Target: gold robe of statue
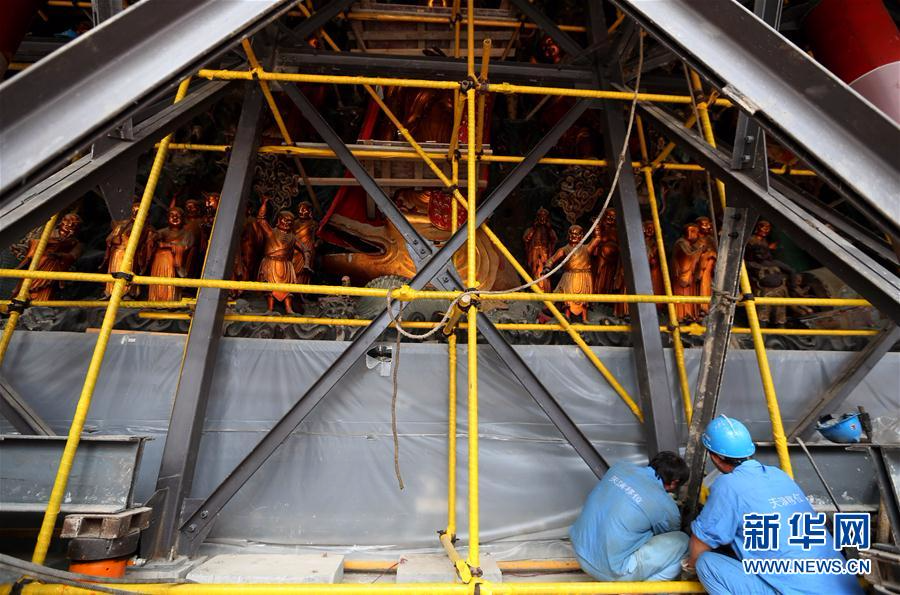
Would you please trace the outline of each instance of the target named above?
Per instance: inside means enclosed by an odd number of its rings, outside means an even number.
[[[50,272],[68,271],[80,256],[82,252],[83,246],[76,236],[81,224],[81,219],[77,214],[69,213],[61,218],[52,232],[45,250],[38,263],[36,270]],[[63,286],[64,282],[45,279],[32,279],[29,291],[29,296],[32,301],[47,301],[52,299],[55,289]],[[29,249],[17,269],[27,268],[35,254],[40,238],[33,238],[29,243]],[[17,296],[21,288],[21,280],[14,290],[13,296]]]
[[[159,231],[155,240],[155,248],[150,267],[150,276],[158,277],[183,278],[188,277],[192,268],[197,245],[196,235],[189,229],[185,227],[183,210],[177,207],[169,208],[168,217],[169,226]],[[150,285],[148,293],[148,301],[180,301],[182,291],[180,287],[164,285]]]
[[[675,242],[671,262],[671,276],[673,296],[696,296],[696,285],[697,265],[700,254],[700,249],[698,245],[699,235],[698,225],[689,224],[684,227],[684,235]],[[679,322],[695,320],[698,310],[695,304],[684,303],[686,304],[675,304],[676,314]]]
[[[698,227],[699,238],[697,244],[699,251],[697,270],[697,296],[711,296],[717,257],[717,243],[712,229],[711,220],[706,217],[700,217],[695,222]],[[709,311],[709,303],[697,304],[698,317],[704,317]]]
[[[297,283],[306,284],[310,282],[315,262],[315,253],[317,238],[318,223],[312,218],[311,204],[304,202],[298,206],[298,216],[293,225],[293,232],[295,236],[295,249],[292,261]]]
[[[551,268],[568,255],[574,250],[574,254],[566,263],[563,268],[563,273],[553,293],[584,294],[591,294],[593,287],[591,264],[591,253],[601,241],[596,237],[586,244],[576,248],[584,235],[583,229],[578,224],[569,228],[568,237],[568,245],[561,248],[553,255],[547,264],[547,268]],[[587,323],[587,308],[584,302],[576,301],[566,301],[566,314],[580,316]]]
[[[540,277],[545,266],[549,259],[558,239],[556,234],[549,222],[549,212],[541,207],[537,212],[534,224],[525,233],[523,238],[530,275],[535,279]],[[542,291],[549,292],[551,288],[550,279],[544,279],[537,285]]]
[[[593,292],[599,294],[615,294],[621,291],[619,268],[620,264],[620,252],[616,230],[616,210],[607,208],[602,219],[595,231],[595,239],[599,240],[591,251],[594,256],[593,265]]]
[[[101,269],[106,265],[107,272],[112,273],[121,271],[128,242],[130,238],[139,207],[139,203],[132,204],[131,218],[112,222],[111,230],[106,239],[106,250],[104,260],[101,264]],[[133,262],[132,271],[137,274],[144,274],[152,258],[156,241],[156,232],[145,223]],[[135,298],[140,290],[140,286],[132,285],[125,294]],[[104,298],[111,295],[114,283],[106,283],[104,290]]]
[[[258,214],[257,225],[264,237],[263,254],[258,274],[258,282],[294,284],[297,280],[293,262],[296,241],[296,237],[292,230],[294,223],[294,215],[288,211],[279,212],[275,228],[271,227],[265,217],[267,200],[264,200]],[[293,314],[292,301],[292,293],[284,291],[273,291],[268,294],[267,298],[269,311],[274,310],[274,301],[279,301],[285,303],[285,310],[287,314]]]

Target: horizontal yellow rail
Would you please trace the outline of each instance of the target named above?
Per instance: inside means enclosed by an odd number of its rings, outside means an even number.
[[[320,84],[370,85],[456,90],[460,89],[460,82],[416,79],[295,73],[269,72],[259,69],[234,71],[229,70],[202,69],[198,72],[197,77],[213,80],[254,80]],[[544,95],[631,101],[636,95],[630,92],[517,85],[506,83],[480,84],[480,91],[508,94],[523,94]],[[690,104],[692,99],[689,95],[645,93],[636,93],[639,101],[679,104]],[[726,99],[716,99],[716,105],[729,107],[733,104]]]
[[[450,25],[453,21],[452,16],[422,15],[402,15],[386,13],[366,12],[358,12],[354,11],[345,15],[348,20],[386,22],[405,22],[424,23],[445,24]],[[488,27],[517,29],[521,27],[525,29],[539,29],[538,25],[513,19],[492,19],[475,17],[472,23],[477,27]],[[572,32],[586,32],[587,28],[583,26],[573,25],[557,25],[561,31]],[[298,11],[287,13],[294,16],[302,16],[302,13]],[[463,16],[461,21],[468,23],[467,17]]]
[[[367,326],[373,321],[368,319],[334,318],[321,317],[226,314],[224,320],[236,322],[253,322],[277,324],[296,324],[359,327]],[[761,328],[762,334],[804,336],[873,336],[879,333],[876,329],[795,329]],[[497,330],[548,332],[567,332],[561,324],[522,323],[494,323]],[[576,324],[570,324],[571,328],[577,331],[626,333],[631,331],[630,325]],[[140,312],[139,318],[163,320],[189,320],[191,316],[187,313],[168,312],[164,313],[150,312]],[[431,330],[438,323],[430,322],[405,321],[402,328]],[[706,332],[706,327],[694,324],[678,327],[683,334],[702,335]],[[734,327],[732,332],[736,334],[750,334],[750,329],[745,327]],[[659,326],[659,332],[673,332],[668,327]],[[457,328],[468,329],[467,323],[460,322]]]
[[[134,275],[132,283],[139,285],[167,285],[191,288],[207,287],[248,291],[280,291],[293,293],[344,296],[387,297],[388,289],[321,285],[272,283],[226,280],[158,277]],[[479,299],[486,301],[576,301],[598,303],[708,303],[710,298],[706,296],[674,296],[631,294],[584,294],[515,292],[478,295]],[[112,283],[114,279],[110,274],[54,271],[30,271],[14,269],[0,269],[0,278],[22,278],[66,281]],[[760,305],[798,305],[833,307],[866,307],[871,305],[867,300],[847,298],[789,298],[757,297],[753,300]],[[460,291],[413,290],[407,286],[392,291],[392,297],[401,301],[424,299],[452,300],[461,295]]]
[[[266,145],[259,148],[261,154],[275,154],[294,155],[312,158],[336,159],[337,157],[333,150],[325,148],[275,145]],[[357,149],[350,152],[355,156],[362,159],[391,159],[417,161],[421,158],[413,151],[407,151],[376,149]],[[545,157],[539,160],[537,164],[567,166],[574,165],[588,167],[606,167],[609,163],[603,159],[589,159]],[[232,147],[226,144],[218,145],[184,143],[178,144],[170,144],[170,150],[213,152],[227,152]],[[478,161],[492,163],[518,163],[523,161],[525,157],[485,154],[480,157]],[[697,164],[663,163],[658,166],[659,169],[675,171],[706,171],[703,167]],[[770,173],[778,175],[813,176],[817,175],[811,170],[783,168],[770,168]],[[446,150],[424,150],[428,157],[446,159]],[[637,160],[630,163],[634,169],[640,169],[644,165]],[[468,160],[468,154],[464,152],[459,156],[459,160]]]
[[[481,580],[467,584],[427,583],[397,584],[206,584],[195,583],[175,584],[116,584],[115,588],[130,592],[157,595],[165,594],[242,595],[284,594],[313,595],[367,595],[371,593],[387,593],[403,595],[471,595],[475,593],[477,583],[481,593],[497,595],[587,595],[650,593],[706,593],[701,584],[694,581],[624,582],[490,583]],[[24,584],[18,592],[24,595],[77,595],[96,593],[87,586],[83,588],[35,583]],[[12,585],[2,585],[0,589],[0,595],[12,594]]]

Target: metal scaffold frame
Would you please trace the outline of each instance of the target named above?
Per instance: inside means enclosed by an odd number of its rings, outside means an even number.
[[[164,524],[151,550],[153,556],[195,552],[226,503],[321,401],[365,350],[389,328],[435,330],[436,323],[398,321],[399,304],[420,300],[448,300],[466,304],[464,320],[448,332],[448,406],[447,523],[439,537],[463,584],[369,585],[259,585],[123,584],[116,587],[140,593],[491,593],[498,594],[703,592],[700,583],[689,581],[638,583],[491,583],[480,578],[478,408],[478,336],[480,332],[596,475],[601,476],[608,465],[558,402],[503,338],[501,330],[566,332],[634,415],[644,423],[650,448],[672,448],[674,415],[653,416],[667,396],[656,391],[650,377],[636,402],[582,339],[581,331],[630,332],[643,355],[662,358],[662,348],[643,343],[670,333],[685,419],[691,421],[692,401],[684,360],[683,336],[707,333],[702,325],[678,323],[674,304],[710,304],[710,297],[672,295],[653,178],[655,170],[709,171],[718,178],[727,177],[708,156],[717,152],[708,109],[736,107],[733,101],[706,94],[700,77],[694,73],[689,95],[647,93],[611,85],[599,57],[593,61],[600,89],[568,88],[489,82],[489,42],[478,74],[475,69],[474,26],[541,28],[572,54],[584,51],[566,32],[590,33],[596,44],[608,41],[600,0],[591,0],[591,27],[559,27],[523,0],[513,1],[536,24],[474,18],[474,0],[455,0],[451,16],[415,21],[445,23],[454,29],[454,58],[461,56],[461,25],[466,24],[468,47],[464,81],[279,72],[264,69],[246,38],[242,45],[250,68],[243,70],[201,68],[192,76],[215,81],[247,81],[243,109],[234,145],[172,144],[171,128],[158,145],[119,273],[43,272],[36,268],[56,223],[57,214],[47,221],[28,270],[0,269],[0,278],[24,279],[16,298],[1,303],[11,312],[0,340],[1,365],[23,309],[30,306],[106,308],[31,560],[44,564],[72,466],[122,299],[129,285],[165,285],[199,289],[197,299],[174,302],[125,302],[129,308],[187,311],[139,312],[142,318],[191,320],[174,410],[185,416],[167,439],[165,460],[187,459],[157,485],[167,491],[159,518]],[[661,110],[649,111],[644,102],[689,106],[696,110],[687,127],[699,121],[709,153],[699,153],[703,165],[666,162],[671,145],[655,157],[650,155],[642,117],[635,124],[641,159],[627,158],[626,179],[617,185],[616,198],[631,214],[626,226],[641,222],[631,172],[643,176],[649,195],[650,211],[663,272],[665,295],[637,291],[627,294],[547,294],[532,284],[529,291],[489,292],[477,288],[475,236],[479,229],[528,285],[534,281],[492,230],[486,220],[538,164],[608,167],[617,163],[617,146],[626,132],[613,102],[641,102],[643,112],[658,124]],[[402,235],[418,272],[408,285],[392,289],[228,280],[237,218],[246,201],[253,160],[258,152],[341,160]],[[190,449],[198,443],[218,339],[224,321],[357,326],[366,329],[199,507],[186,512],[184,503],[194,475]],[[230,152],[229,166],[202,279],[134,275],[133,262],[167,155],[172,150]],[[778,305],[890,307],[883,288],[865,284],[867,299],[834,299],[754,297],[737,248],[731,264],[732,282],[739,275],[741,295],[730,302],[746,309],[749,328],[733,328],[726,311],[714,324],[752,337],[780,466],[791,474],[790,458],[764,342],[765,334],[876,336],[879,329],[761,329],[755,308]],[[451,236],[440,249],[419,235],[357,159],[414,159],[424,163],[452,195]],[[487,93],[508,93],[576,98],[575,106],[525,156],[483,155],[480,151]],[[362,85],[413,150],[349,149],[297,87],[297,83]],[[374,320],[225,314],[225,290],[382,298],[389,304]],[[454,131],[451,152],[423,149],[372,88],[379,85],[447,90],[455,94]],[[468,552],[464,556],[456,548],[457,396],[457,331],[466,331],[467,357]],[[546,154],[581,114],[601,100],[606,105],[607,159],[547,158]],[[647,306],[632,325],[571,324],[555,305],[566,300],[594,303],[624,303]],[[113,284],[109,301],[29,301],[29,286],[33,279]],[[554,315],[555,324],[492,324],[479,310],[483,301],[539,301]],[[326,147],[294,146],[268,87],[276,82],[326,142]],[[307,18],[304,36],[319,31],[339,60],[340,49],[321,27],[351,2],[331,2],[314,14],[301,2],[296,13]],[[516,166],[485,198],[477,200],[477,171],[484,163],[510,163]],[[267,102],[286,144],[258,147],[260,113]],[[646,275],[635,266],[640,257],[635,250],[628,264],[629,286],[647,289]],[[79,592],[77,588],[31,582],[18,590],[23,593]],[[374,15],[352,11],[343,15],[343,19],[405,22],[397,15]],[[452,258],[464,245],[467,276],[459,280]],[[190,100],[190,76],[179,84],[174,101]],[[454,151],[463,113],[467,118],[467,143]],[[665,304],[668,325],[660,325],[650,304]],[[716,181],[720,207],[726,210],[726,181]],[[456,230],[458,204],[466,207],[465,227]],[[458,188],[460,161],[467,167],[467,188]],[[762,170],[797,176],[815,175],[811,170]],[[434,160],[450,159],[452,173],[448,178]],[[47,155],[24,173],[59,157]],[[872,350],[884,350],[884,332]],[[271,2],[271,11],[284,11],[283,3]],[[615,30],[625,18],[622,14],[609,30]],[[719,386],[712,380],[712,403]]]

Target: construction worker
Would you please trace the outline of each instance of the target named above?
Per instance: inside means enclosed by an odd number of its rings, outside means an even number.
[[[844,561],[840,551],[834,551],[831,536],[825,527],[824,514],[819,520],[822,526],[804,526],[803,517],[808,514],[817,518],[802,489],[788,475],[776,467],[766,466],[751,458],[756,450],[746,427],[739,421],[721,415],[710,422],[702,436],[702,442],[716,468],[724,474],[713,483],[703,510],[691,525],[690,554],[685,566],[695,569],[700,581],[710,595],[772,594],[861,595],[862,591],[854,575],[817,573],[801,574],[767,574],[746,572],[741,560],[794,560],[798,559]],[[709,550],[731,545],[738,559]],[[795,514],[799,518],[790,521]]]
[[[599,581],[654,581],[675,579],[681,571],[681,562],[687,552],[689,537],[680,531],[681,517],[678,507],[670,494],[676,491],[688,478],[688,468],[684,460],[673,452],[665,451],[655,456],[647,466],[619,462],[612,466],[589,495],[580,516],[570,530],[571,540],[581,568]]]

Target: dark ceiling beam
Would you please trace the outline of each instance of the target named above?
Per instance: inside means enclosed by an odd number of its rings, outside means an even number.
[[[367,53],[359,53],[319,51],[306,48],[280,48],[277,57],[277,64],[280,69],[295,68],[306,74],[316,74],[354,76],[382,76],[387,73],[394,77],[460,81],[466,78],[466,61],[451,58],[429,57],[413,57]],[[533,85],[556,86],[576,88],[596,88],[596,78],[589,67],[560,66],[502,61],[492,61],[490,67],[491,79],[498,82]]]
[[[237,87],[237,82],[213,81],[205,83],[178,103],[168,107],[134,126],[132,140],[120,140],[107,147],[102,154],[85,156],[27,190],[4,200],[0,205],[0,248],[4,248],[17,241],[34,228],[44,223],[54,214],[66,208],[77,199],[107,179],[121,164],[129,162],[151,148],[158,140],[207,110],[230,90]]]

